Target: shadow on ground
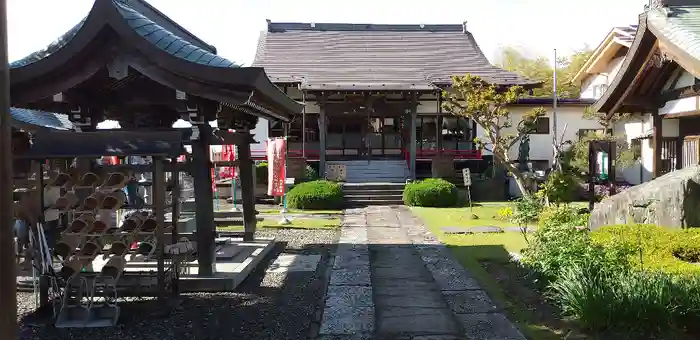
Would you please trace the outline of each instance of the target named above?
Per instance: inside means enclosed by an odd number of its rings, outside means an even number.
[[[512,321],[516,322],[523,333],[530,338],[541,340],[576,339],[591,339],[583,333],[575,323],[568,321],[563,318],[560,310],[546,299],[546,289],[545,282],[533,271],[513,260],[510,253],[503,246],[497,245],[481,245],[477,246],[447,246],[462,265],[471,272],[483,288],[500,308],[504,310]]]
[[[289,247],[288,242],[283,241],[278,243],[257,269],[233,293],[201,293],[183,294],[178,299],[169,301],[170,305],[165,306],[155,299],[150,297],[139,300],[123,301],[119,303],[121,314],[117,327],[104,328],[59,329],[50,324],[50,310],[26,315],[20,321],[20,340],[64,340],[95,340],[128,339],[151,340],[182,339],[222,340],[237,339],[309,339],[309,331],[317,328],[320,321],[318,311],[322,310],[327,278],[326,271],[329,257],[336,244],[310,244],[296,248]],[[320,254],[321,260],[315,272],[270,273],[265,270],[281,253]]]

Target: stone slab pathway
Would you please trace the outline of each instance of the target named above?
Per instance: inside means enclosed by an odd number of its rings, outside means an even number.
[[[404,207],[374,206],[361,209],[347,210],[343,220],[343,228],[331,276],[319,339],[385,339],[438,340],[461,339],[504,340],[525,340],[522,334],[497,309],[470,274],[453,259],[449,251]]]

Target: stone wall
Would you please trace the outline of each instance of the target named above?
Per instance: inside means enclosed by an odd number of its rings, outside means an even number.
[[[508,200],[507,183],[504,177],[497,177],[496,178],[480,179],[472,179],[471,194],[473,200],[479,202],[503,201]]]
[[[632,187],[606,199],[595,205],[589,220],[589,229],[595,230],[603,226],[609,225],[638,223],[643,224],[651,224],[674,229],[692,227],[700,227],[700,165],[690,168],[674,171],[651,181]]]
[[[456,177],[456,175],[453,158],[446,156],[435,156],[432,160],[431,173],[433,178],[437,178],[452,179]]]
[[[295,158],[289,157],[287,160],[287,178],[295,178],[295,182],[299,182],[306,177],[306,168],[307,164],[305,158]]]

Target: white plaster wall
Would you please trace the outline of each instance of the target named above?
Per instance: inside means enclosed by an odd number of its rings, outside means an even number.
[[[268,131],[269,121],[261,118],[258,122],[256,126],[253,130],[254,138],[258,143],[254,144],[251,144],[251,156],[256,157],[265,154],[265,142],[268,137]]]
[[[631,184],[639,184],[648,181],[652,179],[653,165],[653,160],[652,137],[641,141],[641,158],[639,162],[630,166],[623,168],[619,168],[617,175]],[[614,135],[619,136],[624,136],[629,145],[633,139],[638,138],[651,137],[653,130],[653,123],[651,114],[646,113],[644,114],[636,114],[621,121],[615,124],[613,131]],[[665,137],[679,137],[679,120],[675,119],[664,119],[662,122],[662,135]]]
[[[694,113],[700,111],[700,97],[696,96],[692,97],[684,98],[680,99],[672,100],[666,102],[663,107],[659,108],[659,114],[664,115],[668,114],[689,113]]]
[[[579,129],[602,129],[602,126],[594,120],[585,119],[583,116],[585,106],[565,106],[557,108],[557,132],[559,140],[568,141],[574,141],[578,139],[578,133]],[[553,140],[553,117],[551,108],[547,108],[547,116],[550,121],[550,134],[530,134],[530,159],[539,161],[546,160],[551,164],[553,160],[553,150],[552,146]],[[535,106],[516,106],[511,108],[511,119],[514,127],[508,130],[510,133],[514,133],[518,122],[522,121],[522,117],[527,111],[532,110]],[[513,160],[517,160],[519,148],[519,143],[511,148],[509,155]]]
[[[598,99],[603,93],[596,93],[594,96],[594,87],[602,84],[609,85],[619,71],[619,70],[625,57],[618,57],[610,61],[606,67],[604,72],[595,74],[588,75],[582,82],[580,97],[588,99]]]

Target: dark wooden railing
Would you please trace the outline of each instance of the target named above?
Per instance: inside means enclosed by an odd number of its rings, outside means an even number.
[[[682,167],[685,168],[693,166],[700,164],[700,136],[686,136],[683,141],[682,154]]]
[[[678,151],[679,137],[664,137],[661,142],[661,174],[665,174],[669,172],[673,171],[677,169],[677,157]]]

